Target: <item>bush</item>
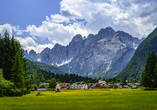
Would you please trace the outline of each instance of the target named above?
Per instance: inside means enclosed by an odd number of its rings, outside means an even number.
[[[35,95],[38,96],[40,95],[40,92],[39,92]]]

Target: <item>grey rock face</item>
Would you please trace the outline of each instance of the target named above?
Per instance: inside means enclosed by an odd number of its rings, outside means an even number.
[[[74,37],[71,42],[67,46],[63,46],[59,44],[56,44],[52,49],[46,48],[39,54],[37,54],[33,51],[30,51],[29,56],[33,59],[37,61],[37,59],[41,59],[41,62],[49,64],[61,64],[69,60],[71,60],[66,69],[67,70],[69,70],[66,72],[75,73],[81,75],[90,75],[97,72],[102,71],[106,73],[107,72],[113,68],[117,68],[118,65],[115,65],[119,60],[123,56],[125,56],[125,60],[122,60],[121,65],[118,69],[123,69],[132,56],[134,52],[135,51],[129,51],[129,49],[136,48],[141,41],[137,38],[132,37],[132,36],[127,33],[120,31],[115,32],[111,27],[106,27],[108,28],[102,29],[96,35],[90,34],[89,34],[87,38],[82,38],[82,36],[78,34],[79,35],[74,36]],[[125,51],[128,54],[124,55]],[[124,66],[123,64],[124,61]]]
[[[67,50],[67,59],[70,59],[80,54],[83,47],[84,47],[84,42],[85,44],[86,39],[83,39],[81,35],[79,35],[79,34],[75,36],[66,48]]]
[[[130,48],[134,48],[134,44],[137,39],[134,38],[130,35],[124,32],[116,32],[115,34],[108,36],[104,37],[104,38],[99,40],[93,44],[92,45],[87,51],[75,57],[74,58],[70,63],[69,66],[73,69],[69,70],[73,73],[77,73],[80,75],[85,75],[83,74],[89,75],[99,71],[108,71],[111,67],[111,65],[114,61],[115,63],[117,59],[122,56],[122,55],[126,50]],[[106,36],[102,33],[101,34],[102,36]],[[118,51],[121,51],[120,54],[118,54]]]
[[[28,53],[26,50],[24,53],[26,58],[32,61],[39,61],[39,60],[41,56],[38,54],[33,50],[32,50]]]

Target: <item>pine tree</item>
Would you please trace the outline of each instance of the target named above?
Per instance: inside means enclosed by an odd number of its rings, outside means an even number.
[[[11,46],[9,34],[7,31],[4,33],[4,40],[3,41],[4,45],[3,49],[4,48],[3,58],[4,62],[3,63],[3,68],[2,66],[3,69],[4,77],[6,80],[10,80],[11,78],[11,73],[10,75],[12,66],[11,51]]]
[[[156,65],[157,59],[154,51],[150,54],[149,55],[146,62],[145,68],[142,73],[141,78],[141,83],[140,81],[141,85],[143,85],[144,87],[155,88],[155,79],[154,79],[156,76],[155,69],[156,71]]]
[[[23,57],[23,59],[24,63],[23,61],[24,66],[23,64],[24,68],[24,82],[26,90],[25,93],[28,93],[31,87],[31,83],[30,76],[31,72],[29,72],[29,68],[30,69],[27,65],[28,65],[27,61],[28,60]]]
[[[156,62],[155,71],[155,75],[153,81],[155,88],[157,88],[157,64]]]
[[[25,88],[24,87],[24,72],[23,65],[24,65],[22,61],[22,58],[20,56],[20,52],[17,52],[15,56],[15,60],[13,66],[11,70],[12,70],[12,74],[11,77],[12,75],[11,81],[15,84],[16,88],[21,89]]]
[[[4,59],[3,54],[4,56],[4,44],[3,40],[1,36],[1,33],[0,36],[0,68],[3,68],[4,63]]]

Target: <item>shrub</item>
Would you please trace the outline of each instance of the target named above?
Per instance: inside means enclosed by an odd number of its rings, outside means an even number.
[[[40,92],[37,92],[36,96],[39,96],[40,94]]]

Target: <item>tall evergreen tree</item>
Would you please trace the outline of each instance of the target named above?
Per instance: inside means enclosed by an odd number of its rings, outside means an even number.
[[[31,87],[31,83],[30,76],[31,72],[29,70],[30,68],[26,65],[28,65],[27,61],[28,60],[23,57],[23,62],[24,60],[23,65],[24,63],[24,69],[23,67],[24,71],[24,79],[25,85],[26,93],[29,92],[29,91]]]
[[[155,78],[157,77],[156,72],[155,73],[157,60],[154,50],[152,53],[150,53],[147,59],[146,63],[145,68],[142,73],[141,78],[141,82],[140,80],[141,85],[145,86],[143,87],[155,88]]]
[[[12,70],[12,74],[11,77],[12,75],[11,81],[15,84],[16,88],[20,88],[18,89],[23,88],[24,88],[24,72],[23,65],[24,65],[22,61],[22,58],[20,56],[20,52],[17,52],[15,56],[15,58],[13,66],[11,70]]]
[[[11,44],[9,34],[7,31],[4,33],[4,41],[3,39],[4,46],[3,60],[4,59],[3,65],[2,69],[3,68],[4,77],[6,80],[10,80],[11,78],[11,73],[10,75],[12,66],[11,51]]]
[[[0,36],[0,68],[3,68],[4,63],[4,59],[3,54],[4,56],[4,44],[3,40],[1,36],[1,33]]]

